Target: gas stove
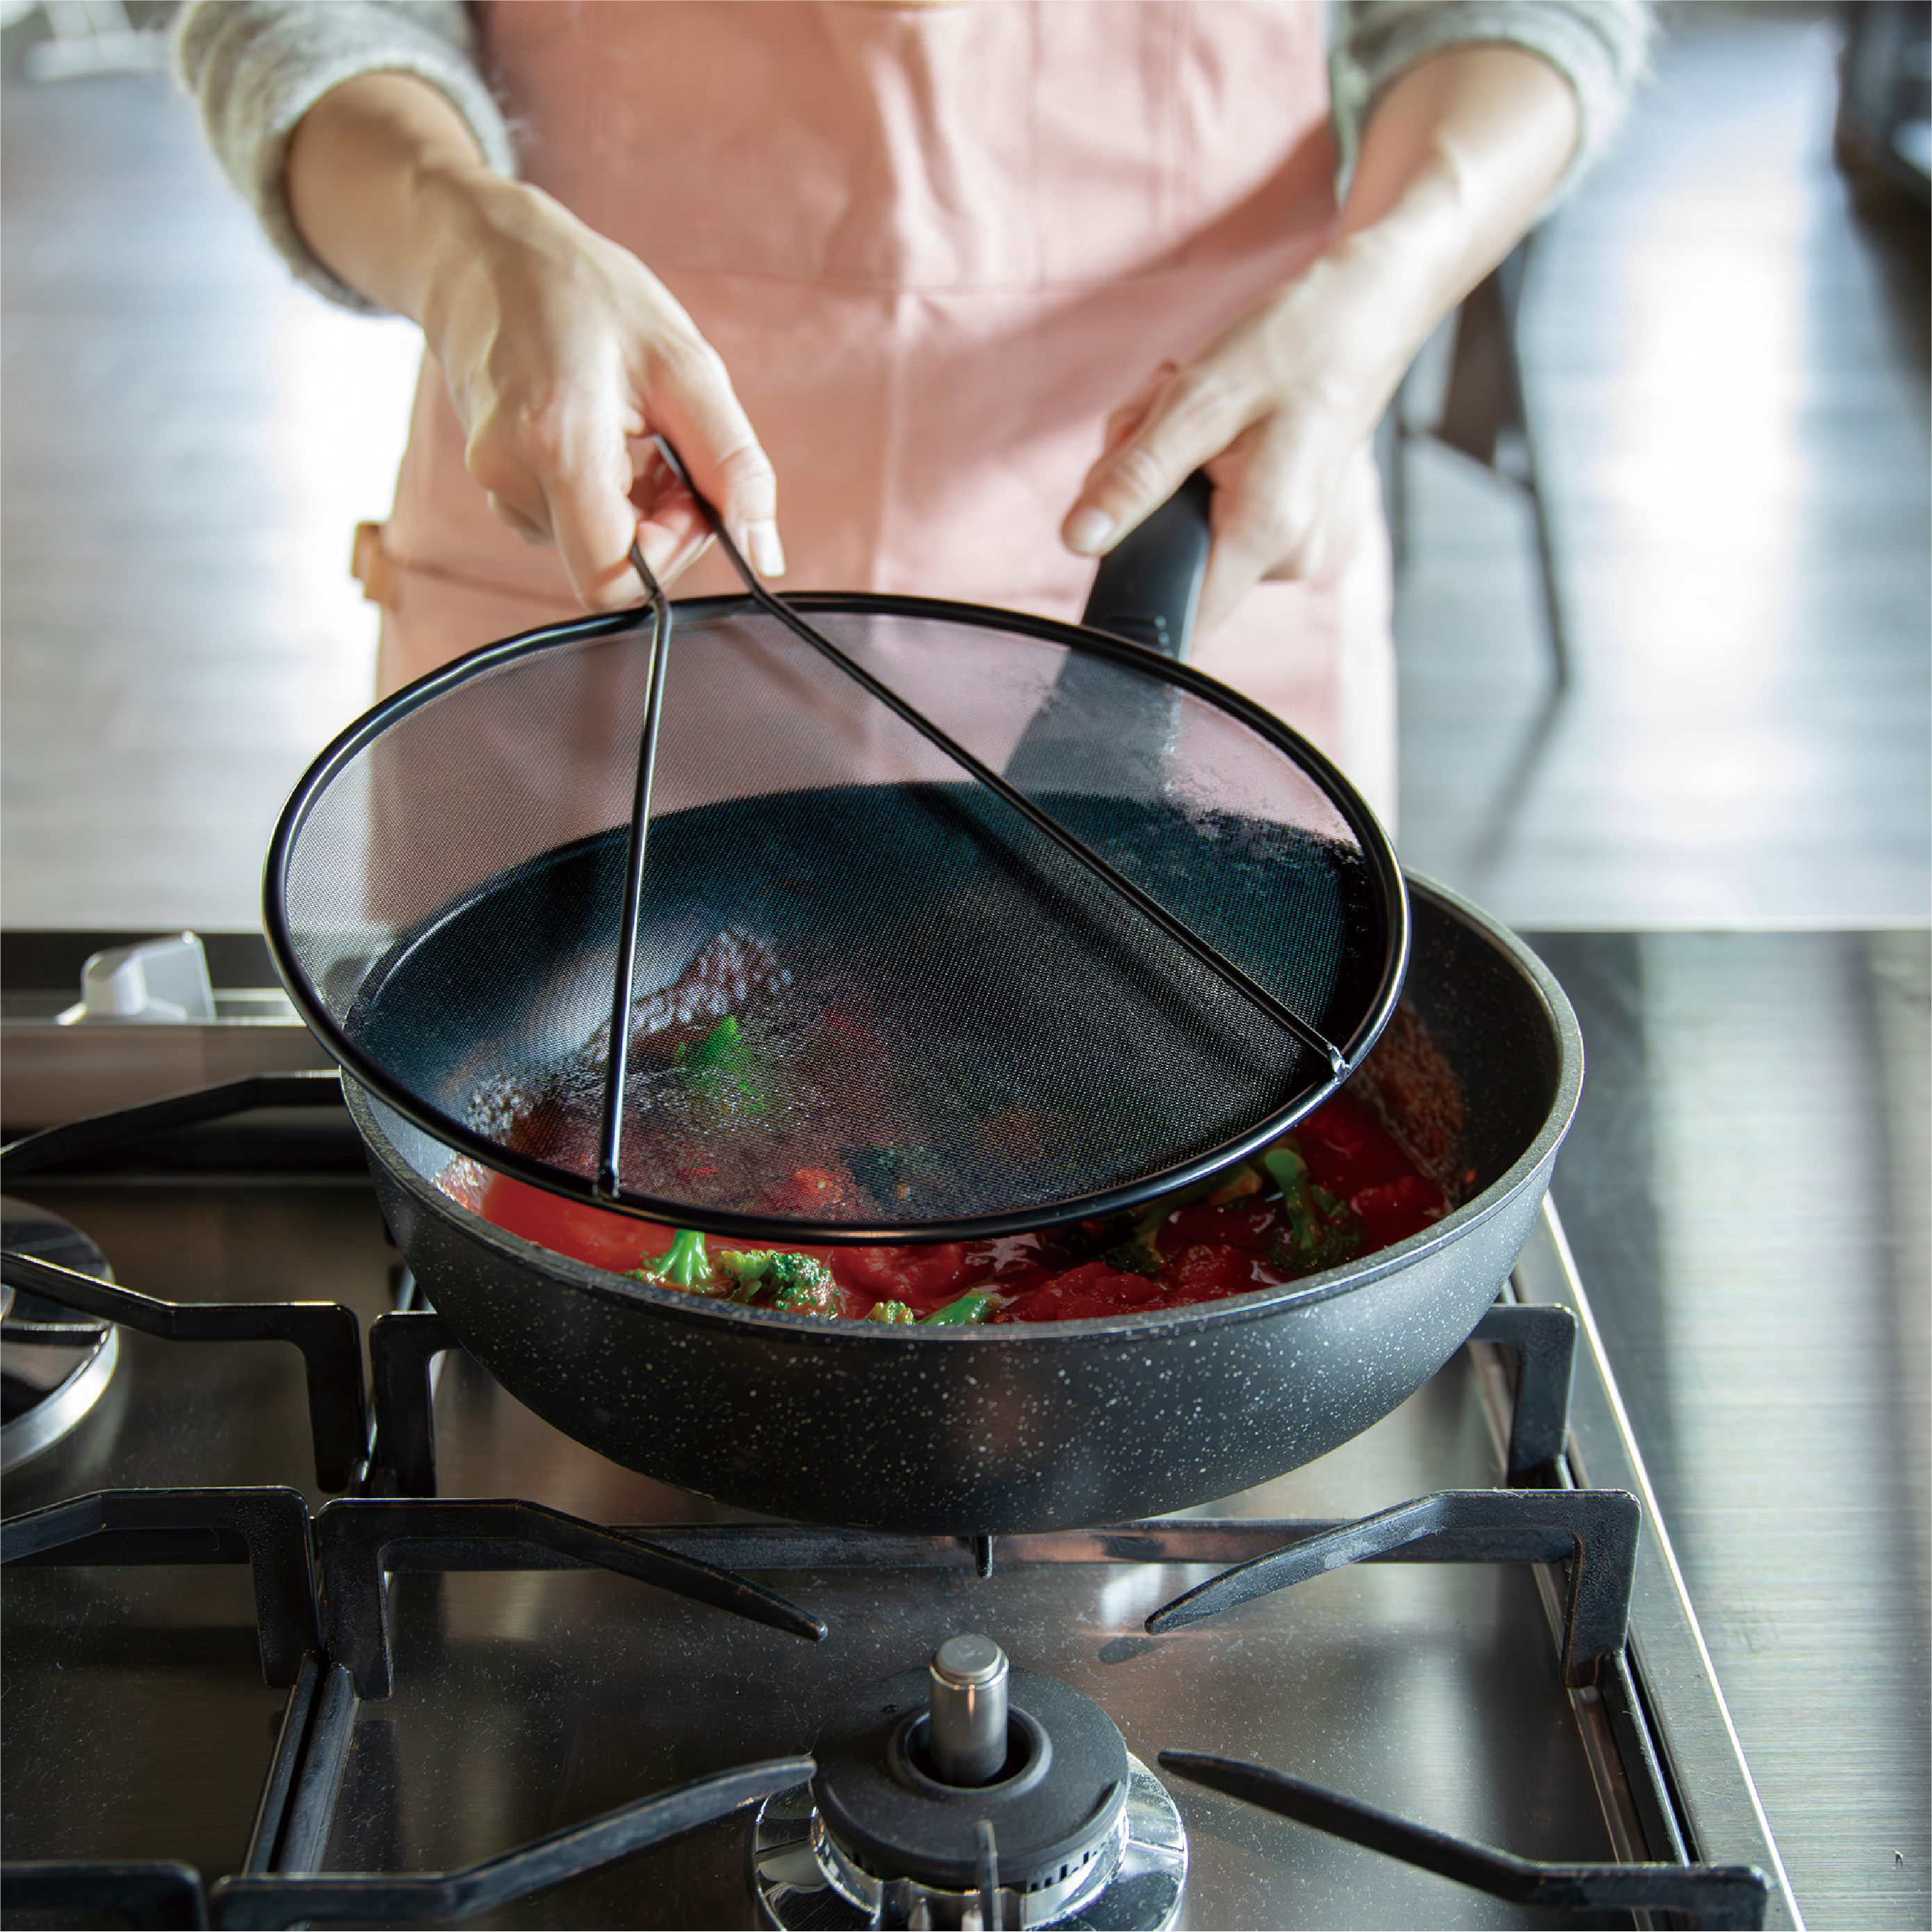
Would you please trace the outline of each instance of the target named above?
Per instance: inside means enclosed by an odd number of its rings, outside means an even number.
[[[505,1394],[424,1303],[386,1233],[339,1092],[246,941],[215,948],[208,1000],[155,1020],[74,1010],[74,964],[92,940],[10,937],[6,972],[5,1664],[5,1906],[10,1924],[482,1923],[506,1925],[1341,1926],[1800,1923],[1552,1209],[1473,1341],[1395,1414],[1318,1463],[1219,1504],[1148,1522],[964,1540],[860,1532],[757,1516],[653,1483],[561,1436]]]

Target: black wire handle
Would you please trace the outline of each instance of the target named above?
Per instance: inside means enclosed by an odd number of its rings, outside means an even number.
[[[674,622],[670,605],[634,537],[628,555],[652,605],[653,625],[645,723],[640,736],[626,851],[626,874],[611,1020],[611,1037],[604,1073],[596,1192],[613,1200],[620,1193],[619,1172],[636,940],[666,669]]]
[[[946,755],[1153,922],[1268,1018],[1325,1058],[1338,1080],[1352,1071],[1342,1052],[1189,926],[1120,873],[1075,833],[960,745],[923,712],[872,676],[765,586],[740,554],[714,508],[695,488],[681,460],[664,436],[652,439],[675,476],[688,491],[752,598],[944,752]],[[628,1017],[628,971],[641,876],[643,833],[634,819],[632,838],[632,872],[627,878],[620,1013]],[[668,638],[669,610],[634,544],[632,559],[652,594],[659,638]],[[640,758],[640,796],[647,800],[648,772],[644,760],[655,756],[655,711]],[[615,1144],[609,1109],[614,1104],[607,1079],[606,1145]],[[659,676],[662,652],[654,640],[653,677]]]

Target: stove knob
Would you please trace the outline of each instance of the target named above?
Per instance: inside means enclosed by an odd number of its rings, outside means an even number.
[[[959,1635],[943,1643],[932,1658],[928,1748],[934,1774],[944,1782],[966,1787],[986,1785],[998,1777],[1008,1754],[1008,1660],[1001,1648],[991,1640],[980,1635]]]

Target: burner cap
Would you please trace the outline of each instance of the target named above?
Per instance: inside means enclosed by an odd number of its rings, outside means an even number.
[[[937,1775],[928,1748],[928,1672],[922,1670],[892,1680],[826,1725],[813,1749],[819,1767],[813,1790],[827,1831],[864,1869],[880,1878],[910,1877],[944,1889],[970,1889],[976,1881],[980,1820],[994,1826],[1002,1882],[1028,1886],[1087,1855],[1106,1840],[1124,1810],[1129,1773],[1125,1745],[1114,1722],[1092,1701],[1054,1680],[1016,1669],[1010,1675],[1006,1762],[994,1780],[980,1786],[947,1784]]]

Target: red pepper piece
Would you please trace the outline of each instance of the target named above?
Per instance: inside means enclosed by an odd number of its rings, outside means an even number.
[[[1346,1199],[1365,1186],[1396,1180],[1414,1172],[1411,1163],[1365,1101],[1346,1091],[1336,1094],[1296,1130],[1294,1137],[1316,1184],[1339,1199]]]
[[[953,1243],[929,1245],[890,1245],[847,1247],[834,1250],[831,1266],[840,1283],[875,1300],[902,1300],[923,1312],[946,1305],[968,1285],[968,1278],[981,1279],[985,1268],[972,1266],[965,1244]]]
[[[1225,1244],[1197,1243],[1186,1246],[1171,1260],[1166,1274],[1174,1287],[1191,1299],[1213,1298],[1252,1287],[1251,1256],[1247,1252]]]
[[[1094,1261],[1065,1271],[1042,1287],[1015,1301],[993,1318],[999,1322],[1071,1320],[1115,1316],[1156,1303],[1162,1295],[1160,1286],[1141,1276],[1116,1270],[1102,1261]]]
[[[1393,1180],[1364,1187],[1350,1197],[1348,1204],[1365,1222],[1371,1248],[1390,1245],[1442,1218],[1446,1206],[1439,1190],[1412,1172]]]

